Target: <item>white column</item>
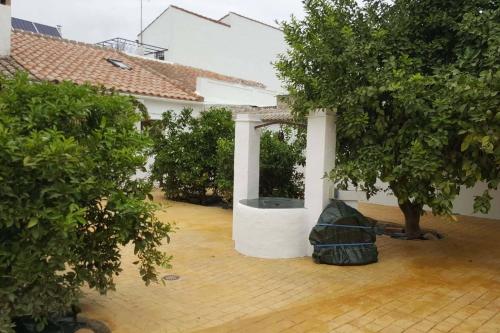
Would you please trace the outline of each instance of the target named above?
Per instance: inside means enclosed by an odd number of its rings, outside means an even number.
[[[238,114],[235,121],[235,136],[234,169],[234,187],[233,200],[236,203],[243,199],[254,199],[259,197],[260,138],[260,130],[254,128],[261,123],[260,116],[248,114]]]
[[[305,207],[307,210],[307,217],[305,234],[307,238],[312,228],[316,223],[323,209],[328,205],[329,201],[333,196],[333,185],[331,181],[324,177],[335,167],[336,130],[335,114],[331,111],[322,110],[312,111],[308,117],[307,134],[306,165],[305,172]],[[310,253],[312,253],[312,247],[310,247]]]
[[[233,220],[239,201],[245,199],[255,199],[259,197],[260,150],[260,129],[255,129],[255,126],[261,124],[261,119],[258,115],[246,114],[237,114],[235,121],[234,174],[233,205]],[[233,223],[233,240],[235,232],[235,226]]]
[[[0,5],[0,57],[9,56],[11,49],[11,12],[10,1],[8,1],[6,5]]]

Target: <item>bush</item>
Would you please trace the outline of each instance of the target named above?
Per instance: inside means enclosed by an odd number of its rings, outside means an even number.
[[[234,174],[234,138],[219,138],[217,145],[217,154],[216,177],[215,181],[218,191],[218,193],[226,205],[232,206]]]
[[[201,113],[199,118],[193,117],[191,110],[183,110],[179,116],[169,112],[165,113],[162,120],[154,128],[155,147],[154,152],[156,156],[153,168],[153,178],[158,181],[169,199],[187,201],[197,203],[208,203],[218,200],[222,200],[229,205],[232,205],[234,152],[234,124],[230,111],[222,108],[214,108]],[[305,137],[303,132],[295,132],[289,128],[282,128],[280,132],[265,131],[262,136],[261,147],[261,170],[260,191],[262,195],[271,196],[302,197],[303,193],[302,174],[298,170],[297,166],[304,165],[303,149],[305,148]]]
[[[305,147],[305,131],[294,132],[290,127],[282,127],[279,132],[265,131],[261,137],[260,181],[259,188],[260,196],[267,197],[282,197],[303,198],[304,192],[303,174],[298,168],[305,166],[305,158],[303,154]]]
[[[155,206],[145,200],[152,186],[144,181],[131,180],[137,170],[145,165],[149,139],[134,128],[141,117],[136,111],[138,105],[133,99],[85,85],[79,86],[69,83],[54,84],[46,82],[30,83],[26,76],[20,75],[13,79],[0,78],[0,331],[11,331],[12,318],[30,316],[41,330],[51,315],[64,312],[78,300],[80,287],[85,283],[102,293],[114,288],[114,276],[120,274],[120,247],[132,243],[137,256],[140,274],[147,284],[157,280],[155,265],[167,265],[169,258],[157,249],[170,230],[170,226],[159,222],[154,215]]]
[[[152,174],[153,179],[158,181],[168,199],[187,201],[202,204],[210,202],[217,196],[217,185],[215,181],[217,165],[217,148],[219,139],[231,139],[234,135],[234,127],[230,112],[224,109],[217,109],[213,108],[197,117],[193,117],[191,109],[184,109],[179,115],[169,112],[163,113],[163,119],[155,124],[152,131],[155,143],[153,151],[155,155],[155,161],[153,165]]]

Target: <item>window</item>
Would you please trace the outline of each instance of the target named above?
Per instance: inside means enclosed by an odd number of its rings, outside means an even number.
[[[126,69],[131,70],[132,68],[123,62],[119,60],[109,58],[105,59],[116,67],[117,67],[121,69]]]

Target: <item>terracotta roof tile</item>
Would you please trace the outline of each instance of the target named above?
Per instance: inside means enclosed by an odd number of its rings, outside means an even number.
[[[119,91],[128,93],[192,101],[203,101],[202,97],[180,85],[177,80],[172,80],[164,75],[157,74],[149,68],[143,67],[143,61],[116,51],[88,44],[81,43],[14,30],[12,34],[12,58],[37,78],[44,80],[56,80],[60,81],[67,80],[80,84],[86,83],[103,85],[108,88],[113,88]],[[116,67],[106,60],[110,58],[119,60],[128,65],[131,69],[123,69]]]
[[[195,93],[196,89],[197,78],[201,77],[236,84],[265,89],[265,85],[261,83],[254,81],[240,79],[205,70],[192,67],[155,60],[151,60],[143,58],[135,58],[135,60],[140,62],[145,67],[149,68],[156,73],[164,75],[168,78],[177,80],[184,88]]]
[[[0,75],[3,75],[9,77],[13,76],[16,72],[22,71],[26,72],[26,69],[25,69],[17,62],[11,57],[0,57]],[[34,79],[36,78],[31,75],[29,76]]]
[[[259,115],[263,121],[291,121],[295,119],[289,109],[285,107],[267,107],[245,106],[224,106],[232,109],[233,115],[242,114],[252,114]]]

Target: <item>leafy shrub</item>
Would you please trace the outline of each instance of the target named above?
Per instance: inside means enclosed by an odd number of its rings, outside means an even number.
[[[163,119],[154,126],[152,131],[155,143],[154,148],[155,160],[152,171],[153,179],[159,182],[167,198],[175,200],[183,200],[203,204],[208,202],[217,195],[217,187],[215,180],[217,165],[217,154],[218,140],[224,138],[228,139],[234,137],[234,127],[230,112],[224,109],[213,108],[197,117],[193,116],[191,109],[184,109],[179,115],[169,112],[163,113]]]
[[[197,118],[193,117],[191,110],[187,109],[182,111],[180,115],[176,115],[170,112],[165,113],[162,120],[154,129],[155,146],[154,151],[156,156],[153,168],[153,178],[159,181],[168,199],[183,200],[199,203],[206,203],[221,199],[228,204],[232,204],[234,152],[234,124],[230,111],[222,108],[213,108],[204,112]],[[296,133],[288,128],[283,128],[280,132],[265,131],[262,136],[261,149],[261,170],[260,191],[262,195],[273,196],[303,197],[302,175],[296,167],[304,164],[303,150],[305,146],[305,138],[302,132]]]
[[[170,231],[170,226],[159,222],[154,215],[155,206],[145,200],[152,186],[144,181],[131,179],[137,170],[145,165],[149,139],[134,128],[141,117],[136,111],[138,105],[133,99],[85,85],[79,86],[69,83],[54,84],[46,82],[30,83],[26,76],[20,75],[13,79],[0,78],[0,331],[11,331],[12,318],[27,316],[37,320],[39,330],[46,324],[48,316],[65,311],[78,300],[80,287],[85,283],[102,293],[114,288],[114,276],[120,274],[120,247],[132,243],[137,256],[140,274],[147,284],[156,280],[155,265],[167,265],[169,258],[157,248]]]
[[[260,179],[259,191],[261,196],[266,197],[285,197],[302,198],[304,189],[303,178],[303,173],[298,170],[305,165],[305,158],[303,154],[305,146],[305,133],[301,131],[295,133],[288,127],[282,127],[279,132],[266,131],[261,135]]]
[[[232,205],[233,190],[234,174],[234,138],[219,138],[217,145],[217,154],[216,177],[215,181],[218,191],[218,193],[224,202],[228,205]]]

